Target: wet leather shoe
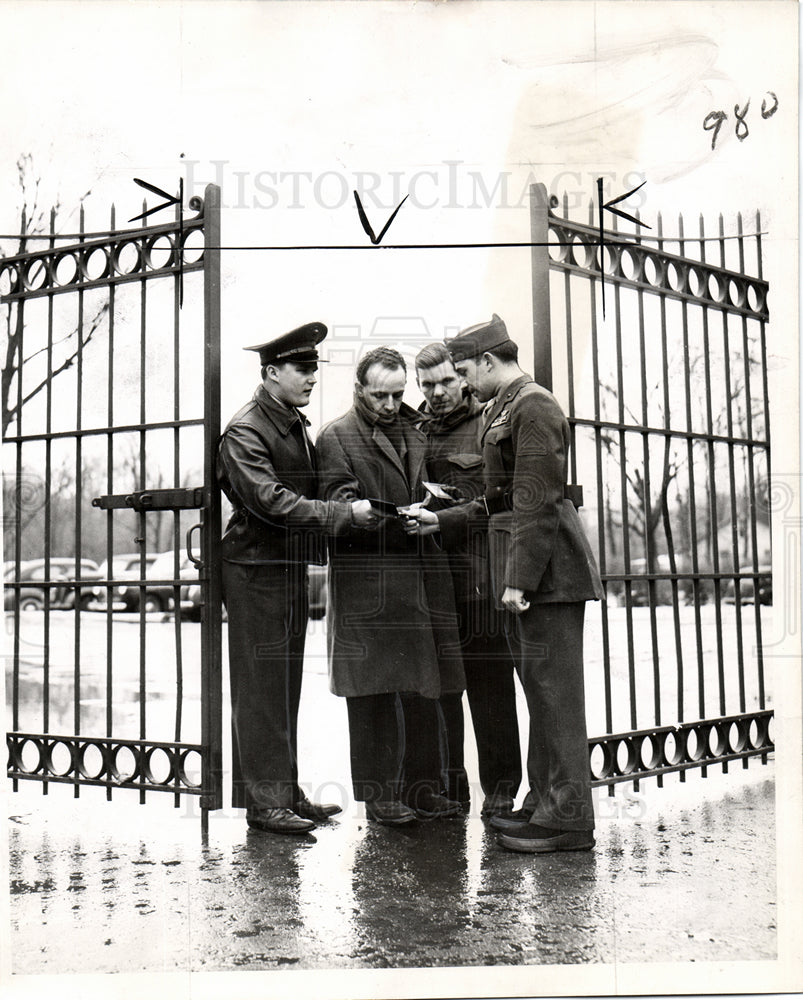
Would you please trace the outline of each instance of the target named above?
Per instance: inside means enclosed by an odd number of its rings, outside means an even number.
[[[284,807],[248,809],[246,819],[249,828],[260,831],[290,834],[303,834],[315,829],[315,823],[296,814],[292,809]]]
[[[384,825],[395,826],[407,824],[416,820],[416,813],[400,801],[390,800],[384,801],[366,802],[366,814],[369,819]]]
[[[421,791],[412,799],[407,801],[407,805],[414,810],[417,818],[430,819],[459,815],[462,811],[461,803],[428,791]]]
[[[333,816],[342,812],[342,807],[336,804],[331,803],[325,804],[313,802],[304,797],[295,803],[294,810],[297,815],[306,819],[319,822],[324,822]]]
[[[498,835],[498,843],[507,849],[527,853],[547,853],[561,851],[582,851],[591,850],[595,844],[593,830],[565,831],[546,828],[533,824],[526,823],[509,828]]]

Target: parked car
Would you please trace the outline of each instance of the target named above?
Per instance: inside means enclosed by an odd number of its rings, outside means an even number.
[[[144,588],[131,584],[121,587],[117,596],[131,610],[139,611],[141,600],[146,612],[163,612],[173,609],[175,592],[173,585],[168,583],[147,582]],[[145,581],[167,581],[175,578],[175,552],[170,550],[154,555],[146,571]],[[183,552],[179,557],[179,580],[190,580],[197,579],[197,569]],[[138,567],[135,578],[139,576]]]
[[[327,567],[311,564],[308,568],[308,586],[310,606],[310,617],[315,620],[325,617],[328,591],[327,586]],[[190,620],[199,621],[201,614],[201,587],[197,582],[182,589],[181,598],[182,615]],[[224,607],[223,613],[225,621],[226,615]]]
[[[764,605],[772,605],[772,572],[770,567],[759,567],[756,580],[758,592],[758,603]],[[741,579],[740,584],[740,604],[751,604],[755,603],[756,590],[753,579]],[[723,598],[723,603],[736,604],[735,582],[731,580],[725,585]]]
[[[25,585],[18,588],[6,586],[4,594],[4,610],[13,610],[19,600],[20,610],[44,610],[46,603],[46,592],[50,593],[50,609],[61,610],[73,608],[77,605],[83,610],[89,609],[98,600],[99,590],[94,581],[102,578],[98,565],[91,559],[80,559],[79,577],[75,575],[76,562],[74,557],[52,556],[49,561],[49,570],[44,559],[27,560],[20,563],[18,576],[16,563],[12,561],[4,563],[4,583],[18,582]],[[39,585],[49,580],[54,586]]]
[[[100,565],[101,579],[120,581],[112,590],[112,606],[114,611],[137,611],[139,607],[139,587],[127,585],[124,581],[140,579],[141,565],[141,553],[127,553],[114,556],[109,567],[106,560]],[[105,611],[107,604],[107,587],[101,586],[97,607]],[[145,553],[146,572],[157,557],[157,553]]]

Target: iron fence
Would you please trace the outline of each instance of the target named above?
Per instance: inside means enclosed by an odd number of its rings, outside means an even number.
[[[766,331],[768,286],[761,273],[761,218],[749,236],[739,215],[734,234],[726,234],[722,216],[712,237],[700,216],[696,236],[686,235],[682,215],[672,236],[664,235],[662,218],[653,219],[654,237],[598,229],[591,205],[587,224],[569,219],[566,198],[562,217],[551,212],[544,185],[534,185],[531,196],[535,377],[567,403],[572,436],[571,481],[585,484],[584,524],[596,545],[606,598],[590,621],[592,648],[587,671],[589,731],[604,733],[589,740],[592,775],[597,786],[675,771],[719,763],[766,756],[773,748],[761,642],[772,601],[769,508],[770,453]],[[551,338],[550,329],[565,330],[565,337]]]
[[[203,815],[221,804],[221,725],[219,535],[219,492],[212,488],[214,451],[220,428],[219,381],[219,188],[209,185],[203,199],[191,199],[189,219],[180,204],[171,223],[118,231],[113,207],[107,232],[86,234],[82,209],[78,237],[65,244],[52,227],[44,237],[22,236],[17,253],[0,258],[0,291],[8,325],[9,350],[4,369],[4,467],[15,471],[6,479],[5,549],[14,556],[5,567],[7,621],[11,623],[9,774],[16,788],[19,779],[64,783],[105,786],[108,799],[117,788],[137,789],[143,802],[150,791],[199,796]],[[189,633],[181,610],[188,605],[200,613],[201,625]],[[150,623],[163,618],[161,646],[154,647]],[[22,597],[41,594],[35,613]],[[200,517],[200,554],[191,550]],[[37,579],[29,579],[33,559],[42,567]],[[93,573],[90,554],[106,568]],[[42,240],[45,248],[28,250],[31,240]],[[120,552],[128,553],[126,572],[120,566]],[[165,628],[173,633],[165,653]],[[193,587],[200,600],[188,601]]]

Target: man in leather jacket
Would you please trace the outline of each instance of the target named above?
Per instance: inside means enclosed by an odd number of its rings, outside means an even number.
[[[484,524],[460,547],[449,552],[469,706],[476,740],[480,784],[484,794],[482,813],[485,817],[511,811],[522,778],[521,755],[514,680],[515,666],[504,631],[504,614],[495,608],[490,585],[486,532]],[[443,343],[433,343],[422,349],[415,357],[416,379],[425,399],[419,410],[425,418],[420,427],[427,436],[427,470],[437,484],[447,486],[456,498],[473,498],[483,493],[481,439],[484,407],[465,387]],[[446,795],[469,805],[470,787],[464,765],[464,722],[462,700],[460,694],[442,694],[440,704],[445,725],[448,760]],[[431,498],[428,506],[435,511],[450,502]]]
[[[262,380],[251,401],[232,418],[220,439],[218,457],[218,482],[235,509],[222,540],[224,597],[227,609],[232,713],[233,806],[246,808],[247,825],[255,830],[302,834],[341,810],[340,805],[311,803],[298,784],[297,724],[308,613],[307,562],[325,562],[325,538],[353,528],[369,528],[377,521],[367,501],[343,502],[319,500],[315,452],[299,409],[309,403],[319,360],[316,348],[328,331],[322,323],[309,323],[269,342],[246,349],[260,353]]]

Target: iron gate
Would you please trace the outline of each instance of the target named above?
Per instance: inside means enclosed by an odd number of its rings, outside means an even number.
[[[220,494],[214,487],[214,451],[220,428],[219,304],[220,188],[209,184],[203,198],[189,201],[195,216],[184,217],[180,196],[173,222],[134,229],[116,230],[114,207],[108,232],[85,233],[83,209],[79,230],[66,245],[54,231],[54,213],[48,235],[21,237],[18,254],[0,258],[0,284],[10,343],[4,375],[9,423],[4,446],[6,622],[11,635],[11,670],[6,673],[12,727],[7,736],[10,778],[40,781],[44,794],[52,782],[104,787],[109,800],[115,789],[137,789],[142,803],[154,791],[199,797],[203,824],[221,803],[221,595],[219,577]],[[27,249],[31,239],[44,242],[44,249]],[[185,622],[187,615],[200,618],[200,626]]]
[[[600,786],[675,771],[706,767],[759,755],[764,763],[773,746],[764,680],[762,636],[772,600],[768,487],[770,471],[766,330],[768,285],[762,278],[760,217],[748,236],[739,215],[736,233],[726,235],[721,215],[715,236],[707,236],[702,216],[695,236],[685,236],[682,216],[673,235],[664,237],[661,217],[651,220],[654,238],[598,229],[591,204],[587,225],[570,219],[565,195],[562,218],[551,213],[544,184],[531,186],[531,210],[535,378],[567,403],[572,436],[570,481],[585,484],[584,526],[596,544],[606,600],[589,607],[586,662],[589,733],[589,746],[593,783]],[[565,341],[551,342],[550,327],[566,331]]]

